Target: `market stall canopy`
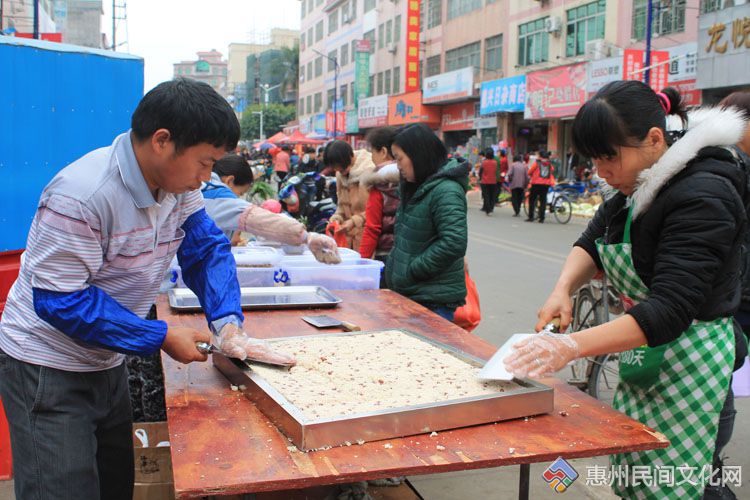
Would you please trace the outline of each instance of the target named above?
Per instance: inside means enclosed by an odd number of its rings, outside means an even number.
[[[292,134],[285,139],[279,142],[286,144],[299,144],[318,145],[323,143],[323,140],[313,139],[302,134],[299,130],[295,130]]]
[[[261,150],[261,151],[275,147],[274,144],[271,143],[267,141],[260,141],[254,144],[253,143],[253,148],[257,150]]]
[[[278,144],[287,139],[288,137],[283,132],[279,132],[266,140],[266,141],[274,144]]]

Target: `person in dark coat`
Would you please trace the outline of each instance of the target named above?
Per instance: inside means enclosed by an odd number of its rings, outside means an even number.
[[[665,449],[613,455],[612,467],[680,467],[689,462],[697,471],[712,467],[724,404],[730,397],[732,372],[748,351],[745,339],[732,316],[740,304],[740,261],[747,220],[742,194],[746,185],[746,176],[727,147],[740,141],[747,121],[738,109],[705,108],[686,114],[679,93],[670,87],[658,93],[639,81],[616,81],[605,86],[578,111],[573,127],[573,144],[578,152],[593,159],[599,174],[616,192],[603,203],[569,255],[554,290],[540,310],[537,330],[557,316],[564,332],[571,319],[571,294],[602,269],[611,287],[622,296],[627,313],[610,322],[567,335],[537,335],[517,348],[505,364],[518,376],[524,374],[534,377],[560,370],[575,358],[619,352],[619,377],[613,407],[665,435],[671,444]],[[616,496],[627,498],[710,498],[704,482],[681,484],[665,482],[613,484]]]
[[[482,210],[489,216],[494,210],[496,198],[496,192],[498,184],[498,175],[499,168],[494,156],[494,152],[491,148],[487,148],[484,153],[485,159],[481,162],[480,169],[480,183],[483,203]]]
[[[401,202],[397,211],[394,244],[385,267],[386,283],[389,288],[421,304],[452,322],[456,308],[465,303],[466,291],[464,261],[467,245],[467,217],[468,163],[454,159],[448,160],[445,146],[425,124],[412,124],[400,129],[391,148],[402,178],[400,186]]]
[[[516,154],[512,165],[510,166],[507,178],[509,183],[509,189],[511,190],[512,204],[514,212],[514,218],[519,216],[524,197],[525,189],[529,182],[528,172],[520,154]]]

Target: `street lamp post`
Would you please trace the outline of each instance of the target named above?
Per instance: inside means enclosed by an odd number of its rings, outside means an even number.
[[[264,93],[264,105],[268,107],[269,101],[269,92],[279,87],[281,87],[281,83],[273,86],[269,86],[268,84],[262,84],[261,83],[260,88]]]
[[[265,139],[263,125],[263,112],[262,110],[260,111],[253,111],[252,114],[255,115],[260,115],[260,141],[266,140]]]
[[[337,112],[338,90],[338,86],[337,82],[339,70],[340,69],[337,60],[337,56],[329,56],[322,53],[317,50],[313,49],[313,51],[321,56],[326,58],[334,64],[334,74],[333,115],[333,131],[334,139],[338,136],[337,124]]]
[[[653,4],[652,0],[647,0],[647,7],[646,45],[644,59],[644,66],[645,70],[644,75],[644,83],[650,86],[651,47],[652,43],[652,33],[653,11]]]

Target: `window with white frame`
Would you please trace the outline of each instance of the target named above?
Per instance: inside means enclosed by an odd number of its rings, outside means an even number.
[[[605,27],[606,0],[597,0],[597,1],[574,8],[567,11],[566,46],[566,57],[573,57],[585,54],[586,43],[590,41],[604,39]]]
[[[316,24],[315,29],[315,41],[317,42],[321,41],[323,37],[323,32],[324,22],[325,21],[321,20]]]
[[[483,0],[448,0],[447,13],[447,19],[450,20],[458,17],[483,7]]]
[[[438,55],[427,58],[426,65],[425,77],[435,76],[441,73],[441,55]]]
[[[500,71],[502,67],[503,34],[501,34],[485,40],[485,59],[484,66],[486,70]]]
[[[479,68],[481,64],[480,60],[481,56],[481,42],[474,42],[445,52],[445,71],[448,72],[468,67]]]
[[[340,51],[340,59],[339,63],[341,67],[346,66],[349,62],[349,44],[345,44],[341,46]]]
[[[547,61],[549,49],[549,34],[545,27],[547,17],[519,25],[519,41],[518,66],[526,66]]]
[[[338,28],[338,21],[339,11],[340,10],[336,9],[329,13],[328,18],[328,34],[330,35],[334,33]]]
[[[652,35],[666,35],[685,31],[686,0],[658,0],[652,3],[653,12]],[[633,39],[642,40],[646,38],[646,28],[648,4],[648,0],[634,0],[633,7]]]

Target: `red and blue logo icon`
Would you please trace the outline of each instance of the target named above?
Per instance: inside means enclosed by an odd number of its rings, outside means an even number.
[[[564,493],[568,488],[579,476],[576,470],[565,460],[561,456],[543,472],[543,478],[552,489],[558,493]]]

